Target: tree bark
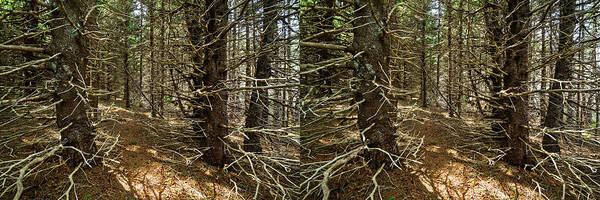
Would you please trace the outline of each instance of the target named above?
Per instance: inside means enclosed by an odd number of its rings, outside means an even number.
[[[380,86],[386,86],[390,84],[386,78],[389,71],[389,36],[381,28],[376,20],[383,20],[385,0],[374,0],[373,2],[365,1],[360,1],[356,8],[363,8],[355,11],[356,16],[361,16],[356,19],[354,26],[359,28],[354,29],[354,40],[352,46],[353,51],[364,51],[364,54],[355,59],[354,66],[355,74],[359,80],[355,96],[356,102],[365,101],[359,105],[358,114],[358,124],[361,132],[363,132],[365,137],[367,146],[373,148],[379,148],[391,153],[397,153],[396,142],[396,129],[393,125],[393,113],[395,109],[396,103],[392,98],[389,98],[387,89]],[[372,159],[369,166],[374,169],[379,167],[384,164],[390,161],[387,155],[377,150],[372,150],[367,153],[367,157]],[[372,6],[373,10],[368,9]]]
[[[94,142],[94,131],[86,113],[89,107],[88,99],[81,99],[87,97],[84,87],[86,72],[87,58],[87,53],[89,46],[89,39],[82,34],[91,26],[90,22],[83,24],[86,15],[89,8],[94,5],[95,1],[89,0],[75,0],[71,1],[55,1],[53,5],[63,6],[65,9],[56,9],[52,14],[53,18],[58,20],[50,21],[52,40],[50,46],[50,50],[54,53],[62,53],[51,63],[56,81],[55,86],[55,98],[61,102],[56,105],[56,121],[59,129],[61,129],[61,143],[66,146],[72,146],[80,150],[85,153],[86,159],[90,159],[90,155],[96,152],[97,148]],[[76,165],[84,159],[80,153],[72,149],[65,149],[64,155],[72,165]],[[67,22],[67,18],[71,20],[76,24],[83,25],[80,27],[74,27]],[[95,17],[97,11],[92,11],[90,16]],[[60,27],[63,23],[69,25]]]
[[[522,92],[527,91],[528,69],[528,51],[529,41],[527,37],[530,14],[529,0],[508,0],[507,13],[511,13],[507,16],[508,36],[506,55],[503,70],[508,74],[504,76],[504,90],[510,89],[514,92]],[[504,106],[507,107],[506,111],[506,130],[509,136],[507,145],[511,148],[508,153],[509,162],[514,165],[521,166],[526,164],[526,142],[528,142],[528,137],[529,133],[527,128],[528,122],[528,98],[514,97],[507,97],[503,99]]]
[[[246,128],[263,128],[266,123],[269,110],[268,90],[264,89],[262,90],[253,90],[251,96],[249,108],[246,118]],[[263,10],[264,14],[263,19],[263,30],[264,34],[261,43],[261,49],[266,49],[271,44],[277,36],[277,17],[276,0],[263,0]],[[257,60],[256,72],[255,79],[264,80],[270,78],[271,74],[273,58],[276,56],[277,51],[267,51],[267,53],[262,53]],[[256,132],[248,134],[248,138],[244,139],[244,150],[251,152],[261,152],[262,148],[260,145],[260,136]],[[266,81],[258,81],[256,87],[266,86]]]
[[[502,53],[500,50],[503,45],[503,38],[504,34],[503,29],[499,23],[502,19],[500,7],[495,3],[490,3],[489,0],[486,4],[485,22],[488,36],[490,40],[490,44],[488,48],[488,52],[492,58],[493,67],[492,68],[492,72],[488,77],[489,82],[491,82],[490,93],[491,91],[493,99],[500,99],[499,93],[502,89],[503,81],[501,77],[502,73],[501,68],[502,62]],[[501,100],[494,100],[488,103],[492,104],[491,114],[490,118],[496,119],[502,121],[506,121],[504,109],[501,109],[502,104]],[[502,123],[497,123],[492,126],[493,132],[502,133],[505,131],[502,127],[506,125]]]
[[[194,72],[198,72],[192,78],[194,91],[203,93],[217,90],[223,87],[226,76],[226,71],[227,47],[226,40],[227,34],[222,32],[228,24],[227,9],[227,0],[207,0],[204,7],[209,9],[200,24],[196,18],[195,13],[187,12],[188,23],[187,23],[191,41],[194,46],[200,46],[202,42],[209,45],[201,52],[196,51],[192,59],[194,63]],[[194,106],[192,117],[195,121],[193,128],[198,134],[203,132],[206,137],[199,140],[200,145],[209,148],[203,157],[208,164],[218,167],[223,167],[226,160],[223,141],[228,132],[225,126],[228,122],[226,113],[227,93],[220,93],[209,96],[200,96],[196,95],[196,99],[192,102]],[[206,36],[201,42],[202,36],[202,27],[206,27]],[[204,53],[203,57],[200,53]]]
[[[561,0],[559,3],[560,10],[559,35],[558,53],[562,54],[557,61],[555,67],[554,79],[560,81],[567,81],[571,79],[572,73],[571,64],[573,54],[568,51],[573,43],[572,36],[574,31],[575,23],[575,15],[572,14],[575,12],[575,0]],[[563,100],[563,93],[550,93],[549,98],[549,102],[544,123],[543,126],[550,128],[557,128],[563,125],[562,119],[564,107]],[[556,135],[552,136],[548,134],[544,134],[542,141],[542,146],[546,151],[554,153],[560,153],[560,147],[558,141],[560,136]],[[552,89],[561,89],[562,85],[558,82],[553,82],[551,88]]]
[[[422,12],[426,15],[422,16],[421,15],[422,19],[420,25],[420,29],[421,49],[420,53],[421,75],[421,96],[420,94],[421,102],[421,106],[424,108],[428,107],[427,106],[427,77],[426,58],[426,54],[428,47],[427,48],[426,35],[427,18],[426,14],[428,13],[428,6],[427,1],[423,1],[422,10],[423,8]]]
[[[130,102],[130,78],[128,57],[129,57],[128,49],[128,45],[127,44],[125,48],[124,61],[124,66],[125,78],[124,83],[125,81],[124,88],[124,94],[123,99],[126,108],[130,108],[131,107]]]
[[[447,84],[448,100],[447,104],[449,115],[450,117],[454,117],[456,113],[455,114],[454,96],[456,96],[452,93],[454,92],[453,87],[454,83],[453,81],[454,77],[453,75],[454,71],[452,63],[453,62],[452,53],[452,27],[450,23],[452,22],[452,4],[451,0],[448,0],[446,4],[446,13],[447,21],[446,19],[447,29],[447,40],[448,56],[447,60],[448,64],[448,77]]]

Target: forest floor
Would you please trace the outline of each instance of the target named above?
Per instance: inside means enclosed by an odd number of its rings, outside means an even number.
[[[416,199],[545,199],[560,199],[560,186],[552,181],[549,177],[540,176],[533,172],[509,165],[505,162],[499,161],[490,164],[489,156],[483,156],[466,147],[471,145],[463,139],[470,136],[464,130],[475,127],[480,127],[482,119],[465,118],[461,119],[449,118],[446,113],[438,111],[428,111],[415,107],[409,106],[403,108],[404,117],[411,118],[400,123],[400,130],[423,140],[418,153],[421,164],[410,164],[405,166],[403,170],[397,170],[379,173],[377,181],[380,186],[376,193],[385,200]],[[331,187],[340,189],[332,192],[335,199],[353,199],[357,196],[366,197],[373,191],[372,175],[376,172],[367,168],[350,176],[346,176],[336,182],[341,185]]]
[[[99,125],[100,138],[119,138],[113,147],[105,147],[114,143],[98,141],[98,145],[112,150],[107,155],[103,165],[92,168],[82,167],[73,177],[77,199],[251,199],[252,195],[242,192],[252,190],[251,181],[243,178],[232,171],[225,172],[206,165],[198,158],[197,149],[189,146],[191,138],[179,137],[179,133],[185,129],[186,123],[176,121],[151,118],[147,112],[126,110],[121,108],[113,107],[105,114],[115,120],[109,120]],[[404,110],[412,115],[412,119],[402,122],[403,130],[423,139],[422,145],[418,153],[421,164],[409,164],[402,170],[385,171],[376,178],[381,186],[377,192],[384,200],[413,199],[546,199],[538,192],[540,191],[550,199],[559,198],[559,187],[546,177],[499,162],[490,165],[488,160],[466,149],[459,139],[462,133],[453,127],[467,126],[469,119],[449,118],[442,113],[426,111],[413,107]],[[69,185],[69,176],[75,167],[62,165],[28,179],[24,199],[55,199],[64,192]],[[332,191],[331,199],[361,199],[369,195],[373,188],[371,178],[374,172],[366,168],[355,173],[332,179],[330,188],[337,188]],[[348,165],[361,165],[358,161]],[[54,162],[47,162],[48,168]]]
[[[77,198],[70,198],[87,200],[96,199],[118,200],[141,199],[242,199],[243,191],[250,186],[240,182],[240,178],[231,172],[224,172],[206,164],[200,161],[198,150],[186,144],[193,143],[190,138],[181,137],[181,133],[185,127],[183,122],[150,118],[150,113],[132,111],[116,107],[108,109],[107,115],[114,119],[100,124],[98,130],[101,139],[96,141],[98,146],[113,145],[109,142],[103,143],[102,138],[119,138],[102,165],[91,168],[83,167],[73,176]],[[48,172],[41,172],[42,176],[37,176],[24,185],[32,185],[26,189],[24,199],[57,199],[69,186],[68,177],[75,167],[63,165]]]

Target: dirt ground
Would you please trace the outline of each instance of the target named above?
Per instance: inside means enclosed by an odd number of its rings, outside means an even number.
[[[187,124],[181,121],[153,119],[149,117],[149,113],[130,111],[120,108],[113,108],[108,114],[114,119],[100,124],[99,132],[119,139],[101,165],[93,168],[83,167],[73,175],[75,184],[74,191],[70,193],[72,199],[251,199],[253,187],[249,182],[233,170],[221,171],[206,165],[198,159],[198,150],[193,147],[189,138],[181,137],[178,133],[184,132]],[[459,121],[440,114],[414,109],[414,120],[403,122],[401,131],[408,131],[424,140],[418,153],[421,164],[411,164],[404,166],[403,170],[384,170],[376,179],[381,186],[376,192],[376,196],[386,200],[409,199],[545,199],[541,192],[549,199],[559,198],[558,186],[554,184],[546,177],[541,177],[531,172],[510,166],[503,162],[497,162],[491,165],[479,155],[458,147],[462,145],[449,127],[458,126]],[[27,180],[23,199],[55,199],[61,196],[69,185],[69,174],[74,170],[73,166],[63,165],[51,167],[58,162],[46,162],[41,168],[48,169]],[[330,183],[332,190],[331,199],[362,199],[370,194],[374,188],[370,177],[375,173],[366,167],[350,174],[332,179]],[[97,141],[99,146],[111,145],[110,142]],[[362,165],[360,161],[354,161],[347,166]]]

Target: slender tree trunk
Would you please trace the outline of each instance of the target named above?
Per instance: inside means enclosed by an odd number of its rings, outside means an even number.
[[[247,14],[248,18],[244,21],[246,22],[245,29],[245,56],[250,56],[251,48],[250,43],[251,45],[250,28],[255,20],[251,20],[249,16],[251,16],[255,9],[254,8],[254,4],[252,4],[251,6],[250,4],[250,9]],[[245,114],[247,115],[248,112],[250,112],[248,108],[249,108],[251,100],[251,92],[245,92],[244,107],[246,109]],[[251,62],[249,62],[251,61],[245,62],[245,75],[248,77],[252,77],[253,75]],[[251,85],[252,81],[249,80],[244,83],[247,87]]]
[[[52,40],[50,46],[50,50],[54,53],[62,53],[51,63],[56,81],[55,86],[55,97],[59,102],[56,106],[56,121],[59,129],[61,129],[61,143],[66,146],[72,146],[86,153],[86,159],[90,159],[88,155],[96,152],[97,148],[94,142],[93,128],[87,116],[86,112],[89,108],[88,99],[81,99],[87,96],[84,89],[85,78],[80,75],[86,76],[87,52],[90,42],[83,34],[92,24],[90,19],[85,25],[83,18],[95,1],[89,0],[74,0],[72,1],[58,2],[53,2],[53,6],[63,4],[64,9],[55,9],[52,14],[54,19],[61,19],[50,21]],[[67,148],[64,152],[65,156],[73,166],[83,160],[82,155],[77,151]],[[66,21],[67,16],[77,24],[84,24],[76,29],[70,25],[62,26],[70,23]],[[97,12],[92,10],[90,17],[95,18]]]
[[[164,75],[165,67],[162,61],[158,64],[159,69],[159,73],[155,74],[158,76],[159,82],[159,89],[158,104],[158,110],[161,116],[165,115],[164,114],[164,107],[165,95],[164,86],[165,88],[166,84],[164,81]],[[158,16],[160,17],[160,22],[158,22],[162,25],[160,27],[161,31],[160,35],[161,39],[160,44],[160,53],[159,58],[162,60],[166,59],[165,56],[165,43],[167,39],[166,40],[165,33],[165,21],[164,16],[162,13]],[[163,11],[164,9],[164,2],[160,2],[160,10]]]
[[[506,56],[503,69],[508,74],[504,76],[504,89],[510,89],[516,92],[522,92],[527,91],[528,69],[528,51],[529,41],[527,37],[530,14],[529,0],[510,0],[508,3],[508,9],[506,13],[510,13],[507,18],[508,34],[509,38],[507,42]],[[526,163],[526,142],[528,142],[529,133],[527,128],[528,124],[528,98],[514,97],[503,97],[504,105],[509,108],[505,110],[506,114],[506,129],[509,136],[507,145],[511,148],[508,153],[508,159],[511,164],[521,166]]]
[[[436,61],[436,90],[440,90],[440,60],[442,53],[442,52],[439,47],[441,46],[441,15],[440,17],[441,9],[441,0],[437,0],[437,6],[438,4],[437,11],[437,28],[436,32],[437,36],[436,38],[437,42],[436,41],[436,46],[438,46],[437,56]],[[437,106],[437,102],[436,100],[436,104]]]
[[[112,88],[112,71],[111,66],[110,64],[106,64],[105,67],[105,86],[108,93],[105,97],[105,99],[106,103],[110,103],[112,95],[111,96]]]
[[[245,126],[248,128],[263,128],[267,120],[269,108],[268,97],[268,91],[263,89],[264,90],[254,90],[251,95],[249,109],[247,113]],[[272,44],[277,35],[277,17],[276,0],[264,0],[263,5],[264,17],[262,30],[264,33],[261,43],[261,49],[265,49]],[[264,80],[270,78],[272,69],[273,59],[276,55],[277,51],[268,51],[268,53],[261,53],[257,60],[256,72],[255,79]],[[262,148],[260,145],[260,136],[256,133],[250,133],[244,141],[244,150],[251,152],[261,152]],[[257,87],[266,86],[266,81],[257,81]]]
[[[354,29],[354,40],[352,45],[355,51],[365,51],[362,55],[356,59],[355,70],[355,74],[359,80],[358,86],[358,90],[355,95],[356,102],[363,102],[359,105],[358,112],[358,125],[366,140],[367,146],[373,148],[379,148],[391,153],[396,153],[396,129],[393,125],[393,117],[391,113],[395,110],[396,103],[393,99],[387,98],[388,92],[385,88],[376,86],[374,83],[382,85],[389,85],[385,75],[389,73],[389,36],[382,30],[373,17],[381,19],[385,16],[384,8],[386,4],[384,0],[375,0],[372,2],[373,10],[369,10],[369,1],[360,1],[356,8],[363,8],[355,11],[356,16],[363,16],[356,19],[354,26],[359,28]],[[373,159],[370,163],[370,168],[377,168],[383,164],[389,159],[386,154],[379,151],[375,150],[368,152],[368,158]]]
[[[144,98],[143,93],[143,60],[144,54],[145,52],[143,47],[144,47],[142,42],[140,42],[138,45],[140,57],[139,60],[139,97],[138,95],[139,100],[139,104],[141,107]],[[140,8],[139,6],[140,12],[140,16],[139,23],[140,27],[139,36],[140,41],[143,41],[144,35],[144,8],[142,3],[140,3]]]
[[[540,108],[541,111],[540,116],[540,123],[543,123],[544,120],[546,115],[547,107],[547,99],[545,94],[540,94],[539,98],[540,98],[541,103]],[[541,56],[540,56],[543,60],[546,56],[546,26],[544,25],[542,26],[541,35]],[[546,81],[548,81],[547,78],[547,66],[543,66],[541,70],[541,89],[543,90],[547,89]]]
[[[495,99],[500,99],[499,93],[502,89],[503,81],[501,77],[502,72],[501,68],[502,62],[502,53],[501,49],[503,45],[503,37],[504,35],[503,30],[499,22],[502,20],[501,11],[500,7],[493,3],[487,2],[486,7],[485,20],[488,36],[490,39],[490,45],[487,50],[492,58],[492,72],[488,78],[491,83],[490,91]],[[506,117],[505,110],[502,106],[501,100],[494,100],[489,102],[492,108],[491,113],[492,113],[491,118],[501,121],[506,121]],[[496,123],[492,126],[492,130],[503,135],[506,130],[503,128],[506,124],[502,123]]]
[[[573,43],[572,36],[574,31],[575,23],[575,17],[573,14],[575,11],[575,0],[561,0],[559,3],[561,17],[559,24],[559,38],[558,53],[563,54],[557,61],[555,68],[554,79],[560,81],[567,81],[571,79],[572,73],[572,58],[573,54],[568,51]],[[550,128],[560,128],[563,124],[562,119],[564,107],[563,100],[563,93],[551,93],[549,96],[549,102],[544,123],[543,126]],[[549,152],[556,153],[560,153],[560,147],[558,141],[560,136],[545,134],[542,141],[542,145],[545,150]],[[562,85],[558,82],[552,83],[551,89],[561,89]]]
[[[130,78],[128,56],[129,58],[128,48],[127,44],[125,48],[126,48],[124,56],[124,68],[125,76],[124,94],[123,101],[125,102],[125,106],[126,108],[130,108],[131,107],[130,102]]]
[[[427,47],[426,36],[427,16],[423,15],[422,18],[420,26],[421,51],[420,52],[421,75],[421,96],[420,94],[422,108],[426,108],[427,106],[427,76],[426,57]],[[423,1],[422,10],[423,8],[422,12],[426,14],[428,13],[428,8],[427,1]]]
[[[154,44],[155,43],[154,38],[154,30],[155,20],[154,9],[155,3],[152,1],[148,3],[150,3],[149,10],[150,25],[149,26],[149,33],[150,47],[149,45],[150,51],[150,59],[149,57],[150,65],[150,95],[151,103],[150,101],[151,113],[151,117],[156,117],[157,111],[156,113],[157,108],[155,106],[155,84],[156,86],[155,79],[155,60],[156,62]]]
[[[453,67],[452,48],[452,28],[451,24],[452,18],[452,1],[448,0],[446,4],[446,13],[447,21],[446,19],[447,29],[447,40],[448,56],[447,60],[448,64],[448,77],[447,84],[448,100],[447,105],[450,118],[455,116],[454,96],[455,96],[453,88],[454,82],[453,84],[454,74],[453,76],[454,71]]]
[[[459,118],[462,114],[462,110],[463,96],[464,96],[462,87],[463,83],[463,70],[464,66],[463,64],[464,60],[463,49],[464,44],[463,33],[464,19],[463,15],[464,9],[464,0],[459,0],[459,9],[458,14],[459,26],[457,27],[458,35],[458,56],[456,64],[456,74],[458,81],[455,81],[457,94],[456,99],[456,113]]]

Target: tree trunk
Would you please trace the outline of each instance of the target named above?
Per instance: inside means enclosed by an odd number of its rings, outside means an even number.
[[[89,20],[85,25],[83,18],[95,1],[89,0],[54,2],[53,5],[64,4],[64,10],[60,9],[56,9],[52,14],[54,19],[61,19],[50,21],[52,40],[50,46],[50,50],[54,53],[62,53],[51,63],[56,81],[55,86],[55,98],[61,102],[56,105],[56,119],[58,127],[61,131],[61,143],[65,146],[72,146],[82,151],[86,154],[86,159],[90,159],[89,155],[96,152],[97,148],[94,142],[93,128],[87,116],[86,112],[89,107],[88,100],[81,97],[87,97],[84,85],[86,76],[87,54],[89,46],[89,39],[82,34],[90,27],[92,20]],[[71,149],[67,149],[63,152],[71,164],[75,165],[83,160],[82,155],[77,151]],[[76,24],[84,24],[78,29],[70,25],[62,26],[69,23],[66,19],[67,17]],[[90,16],[94,19],[97,12],[93,11]]]
[[[453,88],[454,83],[453,82],[453,71],[454,71],[452,63],[453,62],[452,53],[452,27],[450,23],[451,23],[452,19],[452,4],[451,0],[448,0],[446,4],[446,12],[447,18],[446,22],[447,26],[447,40],[448,56],[447,60],[448,64],[448,77],[447,84],[448,100],[447,104],[449,115],[450,117],[454,117],[456,113],[455,112]]]
[[[457,94],[455,99],[456,109],[456,115],[460,118],[462,111],[463,96],[464,96],[462,87],[463,81],[463,61],[464,63],[463,46],[464,41],[463,38],[463,28],[464,24],[463,22],[464,18],[463,15],[464,9],[463,4],[464,6],[464,0],[459,0],[459,5],[458,18],[459,24],[457,28],[458,34],[457,40],[458,48],[457,52],[458,56],[455,68],[455,75],[458,81],[455,81]]]
[[[140,57],[139,60],[139,94],[138,99],[139,97],[139,104],[141,107],[144,98],[143,93],[143,62],[144,52],[145,54],[143,43],[141,42],[138,45]],[[140,21],[139,19],[140,29],[139,35],[140,41],[142,41],[143,41],[144,33],[144,25],[143,27],[144,17],[143,4],[140,3]]]
[[[105,86],[106,90],[108,93],[106,96],[105,94],[105,99],[106,103],[109,103],[111,101],[111,97],[112,95],[110,94],[112,91],[112,71],[111,66],[110,64],[106,64],[105,67],[106,67],[105,76]]]
[[[420,94],[421,102],[421,106],[424,108],[428,107],[427,106],[427,80],[426,55],[427,49],[426,34],[427,16],[423,15],[422,18],[420,26],[421,51],[420,52],[421,75],[421,96]],[[422,13],[427,14],[428,12],[428,6],[426,2],[427,1],[423,1]]]
[[[128,49],[128,45],[125,45],[124,63],[125,81],[124,88],[124,94],[123,99],[126,108],[130,108],[131,107],[130,102],[130,78],[128,57],[129,57]]]
[[[193,90],[205,93],[220,89],[225,86],[223,82],[226,78],[226,69],[227,49],[226,40],[227,34],[222,32],[228,24],[227,11],[227,0],[207,0],[205,3],[206,8],[210,8],[200,24],[196,18],[194,13],[188,12],[188,29],[190,33],[191,42],[195,46],[200,46],[202,37],[202,27],[206,27],[206,35],[204,43],[209,43],[203,51],[204,57],[197,51],[193,56],[194,67],[193,86]],[[214,166],[221,167],[225,164],[226,158],[223,141],[228,132],[225,126],[228,122],[226,113],[227,93],[220,93],[209,96],[196,96],[194,101],[192,102],[194,107],[192,116],[195,120],[193,127],[195,131],[199,133],[203,132],[206,137],[199,140],[200,145],[209,148],[203,157],[207,163]]]
[[[541,110],[540,117],[540,124],[543,123],[546,115],[547,107],[547,99],[545,94],[540,94],[539,97],[541,102],[540,109]],[[541,54],[540,56],[543,60],[546,56],[546,26],[544,25],[540,28],[542,28],[541,33]],[[543,66],[541,70],[541,90],[545,90],[547,89],[546,80],[547,82],[546,76],[547,78],[547,66]]]
[[[559,24],[559,36],[558,53],[563,55],[559,57],[556,63],[554,76],[553,78],[558,81],[567,81],[571,79],[572,73],[571,64],[573,54],[568,51],[573,43],[572,36],[574,31],[575,23],[575,15],[572,14],[575,12],[575,0],[561,0],[559,3],[561,17]],[[563,125],[562,119],[564,107],[563,100],[563,93],[551,93],[549,96],[549,102],[544,123],[543,126],[550,128],[557,128]],[[559,136],[557,135],[552,136],[548,134],[544,134],[542,141],[542,146],[546,151],[554,153],[560,153],[560,147],[558,143]],[[553,82],[551,88],[552,89],[561,89],[562,85],[558,82]]]
[[[507,19],[508,30],[507,33],[509,37],[507,44],[506,55],[503,70],[508,74],[504,76],[504,89],[517,93],[527,91],[528,69],[528,51],[529,41],[527,37],[530,14],[529,0],[510,0],[508,3],[508,9],[506,13],[510,13]],[[527,128],[528,122],[528,98],[516,97],[504,97],[503,102],[506,107],[506,129],[509,136],[507,145],[511,148],[508,153],[509,162],[514,165],[521,166],[526,163],[526,142],[528,142],[528,137],[529,133]]]
[[[247,113],[245,126],[248,128],[263,128],[266,123],[269,110],[268,95],[268,91],[264,89],[260,90],[253,90],[250,101],[249,109]],[[264,34],[261,43],[261,49],[265,49],[272,44],[277,35],[277,17],[276,0],[263,0],[263,12],[265,13],[263,19],[263,30]],[[255,78],[261,80],[270,78],[271,74],[273,58],[277,56],[277,51],[269,51],[266,53],[262,53],[257,60],[256,73]],[[262,148],[260,145],[260,136],[256,132],[248,134],[248,138],[245,138],[243,147],[245,151],[254,152],[261,152]],[[266,81],[257,81],[257,87],[266,86]]]
[[[158,103],[158,111],[162,117],[164,114],[165,93],[164,89],[166,85],[164,81],[164,75],[165,67],[162,61],[161,61],[159,65],[158,64],[159,70],[158,68],[159,72],[155,74],[158,76],[160,90],[159,88]],[[161,49],[159,57],[162,60],[165,60],[165,43],[167,39],[166,40],[165,33],[165,24],[164,15],[162,14],[160,15],[159,16],[161,21],[159,23],[161,24],[160,29],[161,30],[160,37],[160,49]],[[164,10],[164,3],[160,3],[160,11]]]
[[[150,23],[149,28],[150,52],[150,59],[149,57],[150,65],[150,101],[151,113],[151,117],[155,118],[157,113],[157,109],[155,106],[155,90],[154,92],[155,86],[155,73],[154,75],[155,67],[155,61],[154,38],[154,24],[155,20],[154,11],[154,6],[155,6],[153,1],[150,1],[149,12]]]
[[[389,98],[387,89],[376,85],[375,83],[386,86],[389,85],[385,75],[389,73],[389,39],[387,34],[382,30],[373,17],[380,19],[385,16],[384,7],[384,0],[374,0],[372,3],[373,9],[371,14],[368,1],[360,1],[356,8],[363,8],[356,11],[356,16],[362,16],[356,19],[354,26],[359,28],[354,29],[354,40],[352,45],[353,51],[365,51],[360,57],[356,58],[354,66],[355,74],[359,80],[357,93],[355,94],[356,102],[363,102],[359,105],[358,114],[358,124],[361,132],[363,132],[366,140],[367,146],[373,148],[379,148],[391,153],[396,153],[396,129],[393,125],[393,113],[395,109],[396,103],[393,99]],[[385,163],[389,159],[386,154],[376,150],[370,150],[367,157],[372,159],[369,166],[374,169]]]
[[[500,99],[499,93],[502,89],[503,81],[501,77],[502,53],[500,50],[502,48],[504,32],[499,22],[502,20],[501,9],[494,3],[487,2],[486,5],[485,22],[488,35],[491,43],[488,48],[488,52],[492,58],[493,67],[492,68],[492,72],[488,77],[491,86],[490,91],[495,99]],[[505,113],[502,104],[501,100],[494,100],[489,102],[492,108],[490,117],[502,121],[506,121]],[[501,127],[506,125],[501,123],[497,123],[492,126],[492,130],[498,133],[502,133],[506,130]]]

